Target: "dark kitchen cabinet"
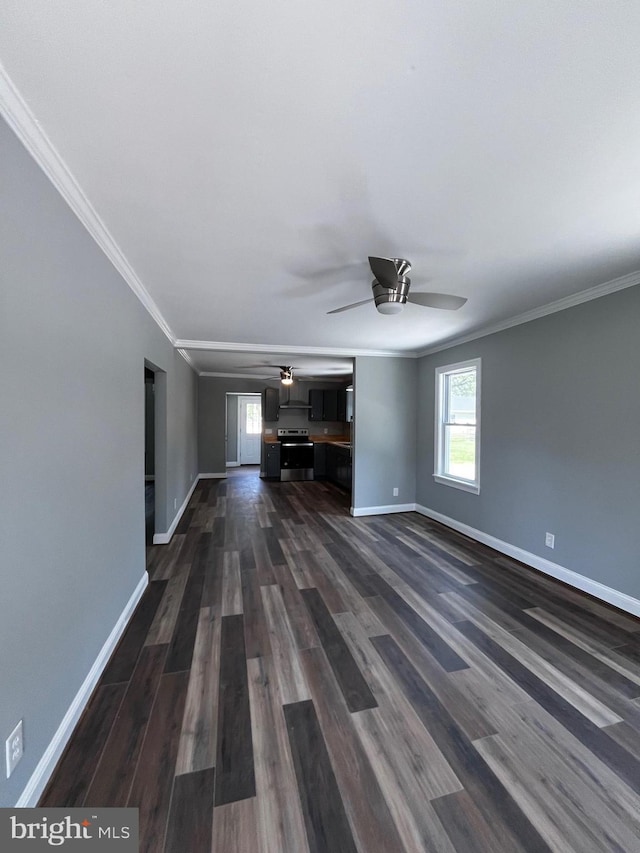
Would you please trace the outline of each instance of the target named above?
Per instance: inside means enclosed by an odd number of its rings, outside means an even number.
[[[332,422],[347,421],[347,393],[345,389],[313,389],[309,391],[309,420],[314,421],[328,421]]]
[[[314,445],[314,479],[322,478],[326,477],[326,466],[327,444],[320,442],[316,442]]]
[[[280,453],[281,455],[281,447],[279,442],[264,442],[265,466],[264,470],[266,478],[280,478],[281,462]]]
[[[311,407],[308,414],[309,420],[316,421],[320,421],[324,419],[323,415],[324,413],[324,392],[319,389],[313,389],[309,391],[309,404]]]
[[[262,413],[263,421],[271,422],[279,420],[279,414],[280,396],[279,389],[273,388],[265,388],[262,394]]]
[[[327,445],[326,464],[326,475],[328,479],[350,492],[352,488],[352,461],[350,449],[331,444]]]

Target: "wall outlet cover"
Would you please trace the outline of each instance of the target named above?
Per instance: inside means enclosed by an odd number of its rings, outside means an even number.
[[[5,744],[6,750],[6,776],[9,778],[22,757],[23,753],[23,727],[22,720],[21,720],[7,739]]]
[[[545,545],[548,547],[553,549],[555,544],[555,535],[551,533],[547,532],[545,535]]]
[[[399,495],[399,491],[398,487],[394,487],[393,490],[393,495],[394,497]]]

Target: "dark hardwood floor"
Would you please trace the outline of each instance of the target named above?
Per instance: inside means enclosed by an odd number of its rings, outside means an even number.
[[[352,519],[345,494],[323,482],[271,483],[237,469],[225,480],[200,481],[170,545],[148,548],[149,586],[41,800],[41,806],[135,806],[140,809],[141,851],[160,853],[333,853],[576,851],[640,851],[640,622],[562,585],[415,514]]]

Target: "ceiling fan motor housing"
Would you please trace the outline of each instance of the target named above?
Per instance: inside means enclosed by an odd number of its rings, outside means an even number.
[[[411,280],[406,276],[399,276],[395,289],[390,289],[381,285],[375,278],[372,283],[373,295],[376,307],[379,313],[384,314],[391,314],[400,313],[407,302]]]

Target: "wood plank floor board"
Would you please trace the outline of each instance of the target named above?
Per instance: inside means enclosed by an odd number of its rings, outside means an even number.
[[[370,853],[385,853],[403,848],[389,807],[361,742],[355,735],[354,723],[334,674],[322,649],[308,649],[300,655],[306,673],[316,711],[352,830],[359,848]]]
[[[146,733],[147,726],[159,684],[167,651],[167,646],[154,645],[143,648],[107,740],[83,805],[111,807],[126,805],[138,759]]]
[[[501,840],[496,834],[467,791],[462,790],[432,800],[431,805],[440,821],[451,842],[453,849],[467,853],[494,853],[501,849]]]
[[[175,777],[168,818],[164,853],[206,853],[211,850],[212,840],[213,804],[215,773],[214,767]]]
[[[627,679],[640,685],[640,667],[618,650],[626,648],[622,646],[612,648],[606,647],[586,634],[576,630],[564,623],[562,619],[555,616],[541,608],[534,608],[527,611],[528,615],[552,629],[556,634],[567,639],[577,647],[586,651],[595,658],[622,675]]]
[[[332,613],[351,612],[357,617],[369,636],[385,632],[383,627],[367,603],[370,589],[373,589],[368,582],[361,590],[366,589],[368,594],[364,598],[352,581],[353,574],[344,571],[344,564],[337,562],[326,549],[320,546],[315,553],[314,558],[317,564],[316,574],[327,578],[328,582],[339,591],[342,606],[332,608],[330,602],[325,596],[324,587],[318,587],[328,608]]]
[[[54,807],[63,802],[70,808],[82,806],[107,739],[127,688],[127,682],[115,684],[105,684],[97,689],[77,726],[73,737],[57,765],[51,780],[40,800],[39,807]]]
[[[271,651],[266,625],[257,570],[253,567],[241,566],[241,585],[242,607],[245,617],[244,621],[246,654],[248,659],[270,655]]]
[[[375,713],[359,716],[357,720],[366,722],[367,739],[373,737],[372,743],[384,743],[383,752],[388,744],[392,746],[389,763],[397,769],[399,775],[405,774],[413,779],[412,787],[422,800],[436,798],[461,789],[460,781],[442,754],[438,746],[401,690],[388,667],[377,651],[377,643],[391,638],[380,637],[369,640],[353,615],[346,613],[334,617],[360,669],[374,693],[378,706]]]
[[[450,672],[468,668],[469,664],[454,651],[420,616],[384,579],[375,577],[372,581],[380,595],[416,636],[423,645],[446,671]]]
[[[220,666],[217,733],[215,806],[221,805],[256,796],[247,669],[243,619],[242,614],[221,617]]]
[[[161,600],[145,640],[145,645],[166,644],[171,641],[175,629],[175,625],[181,605],[189,572],[189,564],[182,563],[178,567],[177,571],[169,578]]]
[[[517,660],[470,622],[460,624],[462,630],[490,657],[496,662],[541,706],[560,722],[599,758],[616,772],[636,793],[640,793],[640,763],[617,742],[608,736],[605,730],[598,727]]]
[[[101,684],[110,684],[128,681],[131,677],[151,626],[166,590],[167,580],[150,582],[148,586],[112,656],[102,677]]]
[[[367,683],[359,669],[348,646],[317,589],[310,589],[300,591],[316,626],[320,640],[350,711],[358,711],[376,707],[377,703]]]
[[[526,763],[530,783],[535,775],[556,800],[562,800],[562,805],[579,825],[584,824],[586,815],[596,823],[599,831],[606,828],[608,837],[617,837],[617,843],[623,849],[629,845],[629,835],[640,840],[640,797],[613,771],[598,758],[577,738],[569,732],[550,714],[533,701],[511,708],[501,719],[500,739],[518,754],[518,761]]]
[[[585,689],[580,678],[573,680],[537,652],[534,644],[528,645],[520,640],[516,632],[507,632],[468,602],[464,602],[464,608],[472,623],[516,660],[535,678],[543,682],[597,726],[602,727],[621,721],[621,717]],[[462,630],[469,637],[468,623],[461,622]]]
[[[395,674],[400,686],[429,732],[442,751],[445,758],[472,797],[474,802],[500,839],[499,850],[547,851],[548,847],[536,829],[534,824],[527,819],[513,800],[508,790],[478,754],[471,739],[464,732],[454,718],[455,708],[446,706],[414,669],[412,664],[392,639],[381,637],[371,641]]]
[[[139,833],[141,853],[152,853],[164,847],[167,819],[172,790],[178,744],[188,679],[187,672],[165,674],[161,677],[154,705],[152,710],[128,800],[127,805],[139,809]]]
[[[280,699],[283,705],[305,700],[310,698],[309,692],[299,658],[294,631],[285,607],[282,592],[278,585],[260,587],[261,591],[267,628]]]
[[[214,810],[212,839],[211,844],[211,853],[253,853],[258,850],[257,820],[256,809],[256,797],[217,806]],[[210,848],[203,848],[206,852]]]
[[[333,850],[343,853],[358,853],[322,733],[312,700],[284,705],[284,711],[306,828],[310,853],[326,853]]]
[[[288,617],[296,647],[300,649],[304,649],[319,646],[320,642],[315,626],[298,588],[287,566],[274,566],[273,571],[275,580],[280,589],[285,611]]]
[[[214,618],[212,608],[202,608],[197,617],[197,628],[181,731],[175,773],[179,775],[215,767],[217,739],[217,724],[221,629],[221,619]]]
[[[483,707],[467,697],[464,691],[459,689],[456,682],[460,676],[472,674],[475,669],[466,669],[447,674],[425,648],[415,642],[415,636],[383,599],[375,598],[370,601],[391,636],[419,674],[445,706],[450,709],[457,723],[471,740],[495,733],[495,728],[483,711]],[[527,694],[510,681],[497,667],[491,665],[482,671],[482,678],[488,689],[503,702],[510,704],[528,700]],[[377,648],[375,638],[371,638]]]
[[[287,733],[286,723],[276,687],[272,661],[268,656],[248,660],[248,670],[252,727],[254,741],[256,786],[258,793],[256,801],[259,846],[261,853],[278,853],[289,850],[304,853],[309,851],[303,815]]]
[[[222,596],[221,607],[221,615],[226,616],[235,615],[243,613],[243,600],[240,567],[239,551],[235,550],[224,550],[223,557]]]
[[[140,804],[141,849],[161,853],[425,853],[638,852],[640,835],[640,621],[415,513],[353,518],[347,493],[323,481],[285,483],[261,480],[255,468],[230,468],[225,479],[199,482],[169,546],[148,546],[145,554],[151,580],[48,785],[40,804],[61,807]]]

